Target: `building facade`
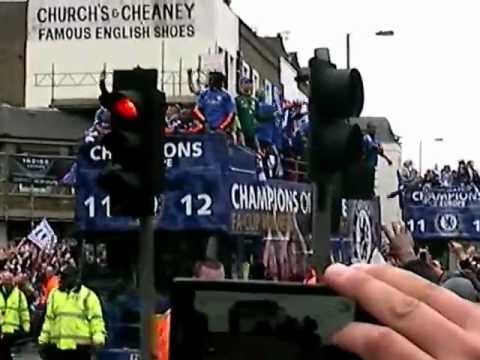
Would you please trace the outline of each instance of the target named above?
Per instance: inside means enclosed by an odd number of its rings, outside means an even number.
[[[261,89],[265,90],[267,101],[273,101],[274,94],[283,92],[283,88],[281,80],[280,63],[280,59],[273,53],[269,50],[262,38],[257,35],[247,24],[240,20],[240,76],[252,79],[254,86],[254,91]]]
[[[297,61],[296,63],[297,58],[291,54],[287,53],[282,36],[279,34],[274,37],[264,37],[263,39],[267,48],[279,59],[279,66],[280,80],[282,84],[284,101],[307,101],[307,95],[302,89],[298,80],[301,73],[301,69]]]
[[[15,34],[15,49],[4,50],[11,44],[11,38],[1,39],[0,52],[0,61],[17,70],[8,72],[2,69],[2,77],[15,75],[15,82],[24,85],[14,94],[3,85],[0,89],[1,101],[29,107],[43,107],[52,105],[55,101],[77,103],[82,99],[95,99],[98,95],[97,83],[100,72],[105,69],[109,72],[115,69],[129,69],[137,66],[159,69],[159,86],[170,96],[190,96],[186,70],[193,69],[202,77],[202,57],[220,52],[225,58],[224,64],[230,91],[234,92],[236,87],[236,60],[239,47],[239,19],[223,0],[198,1],[190,0],[171,2],[145,2],[116,0],[100,1],[93,5],[89,0],[40,0],[27,2],[25,1],[0,2],[0,16],[9,15],[12,21],[3,21],[2,34]]]
[[[221,55],[221,67],[227,78],[227,87],[232,94],[236,94],[238,78],[244,75],[253,79],[256,89],[266,89],[267,99],[283,95],[288,100],[306,99],[297,82],[300,67],[285,50],[282,37],[261,38],[244,23],[230,8],[228,1],[220,0],[198,1],[194,0],[141,2],[134,0],[101,0],[94,5],[88,0],[40,0],[28,2],[24,0],[0,0],[0,19],[3,28],[0,43],[0,102],[32,108],[43,107],[53,107],[70,109],[91,108],[96,106],[99,75],[104,69],[107,73],[107,84],[111,85],[111,72],[116,69],[130,69],[137,66],[158,69],[159,86],[170,99],[192,101],[194,94],[190,91],[188,72],[192,69],[194,80],[205,85],[212,55]]]

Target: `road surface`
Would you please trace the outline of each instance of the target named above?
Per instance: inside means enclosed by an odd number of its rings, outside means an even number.
[[[21,351],[16,353],[14,359],[17,360],[40,360],[37,350],[34,344],[27,344],[20,349],[20,350]]]

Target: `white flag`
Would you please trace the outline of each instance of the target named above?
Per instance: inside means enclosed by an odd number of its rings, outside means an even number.
[[[57,241],[57,237],[55,233],[46,219],[43,219],[32,231],[27,238],[32,242],[42,249],[54,246]]]

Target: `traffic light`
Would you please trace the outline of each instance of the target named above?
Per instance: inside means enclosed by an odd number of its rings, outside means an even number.
[[[165,113],[166,103],[165,94],[157,90],[157,70],[135,68],[131,70],[114,71],[113,78],[113,92],[108,94],[104,104],[110,112],[111,118],[111,132],[104,137],[103,144],[112,154],[112,161],[98,178],[98,185],[110,194],[111,215],[140,217],[154,215],[155,196],[161,191],[164,182],[163,139],[165,124]]]
[[[310,176],[313,181],[324,181],[326,177],[343,171],[353,164],[360,161],[363,154],[363,136],[360,126],[349,124],[349,118],[359,116],[362,110],[364,102],[364,94],[362,78],[358,70],[354,69],[348,70],[339,70],[330,61],[328,49],[318,49],[309,64],[310,68],[310,143],[309,147],[310,157]]]

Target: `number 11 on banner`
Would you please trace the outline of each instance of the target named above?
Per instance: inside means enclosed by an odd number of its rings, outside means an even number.
[[[96,211],[96,198],[92,195],[87,198],[83,203],[87,210],[89,218],[94,218],[98,215]],[[101,207],[106,217],[111,218],[111,205],[110,196],[107,196],[100,200]],[[154,204],[155,214],[157,214],[160,210],[161,205],[161,201],[156,197],[154,199]]]
[[[476,232],[480,233],[480,220],[478,219],[477,219],[473,221],[473,225],[475,229]]]
[[[416,220],[414,219],[410,219],[407,223],[407,225],[409,229],[410,232],[413,233],[417,231],[421,233],[425,233],[426,230],[425,221],[424,219],[420,219]]]

